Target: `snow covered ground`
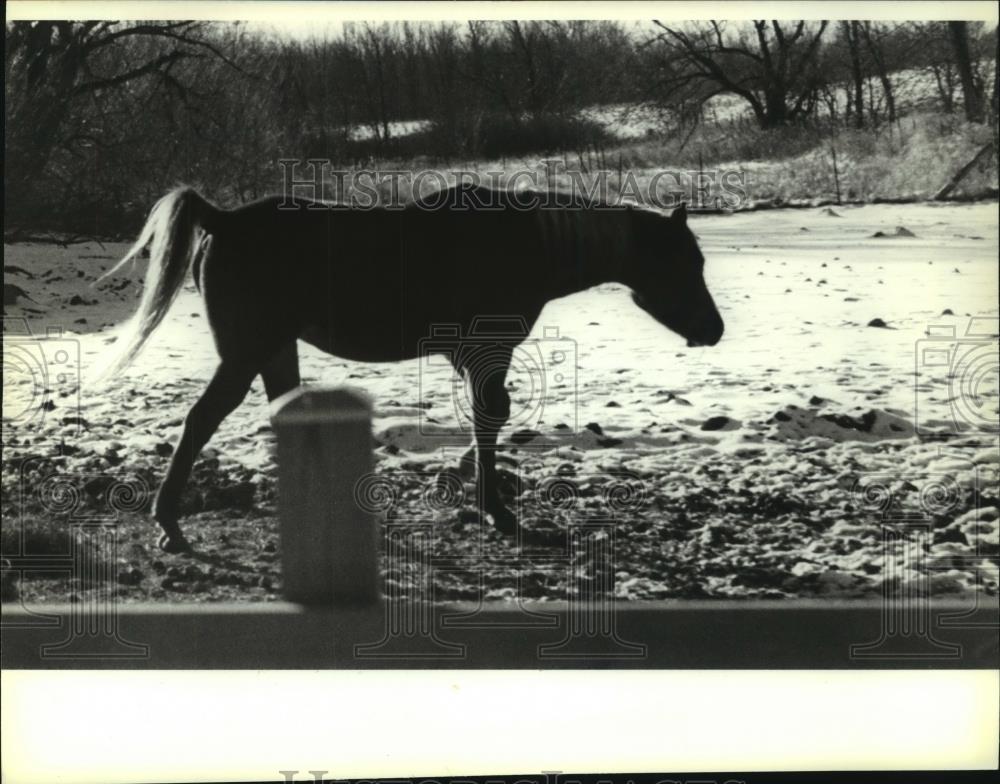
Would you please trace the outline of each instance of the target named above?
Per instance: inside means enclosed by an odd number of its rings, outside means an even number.
[[[510,374],[513,420],[501,435],[501,465],[524,531],[515,543],[480,526],[469,485],[455,503],[427,504],[434,475],[454,462],[467,440],[463,394],[446,365],[418,362],[372,365],[347,362],[299,345],[305,382],[361,386],[374,396],[377,469],[398,499],[389,515],[428,523],[431,538],[420,552],[462,563],[423,577],[415,563],[385,563],[386,580],[411,593],[434,589],[437,598],[513,597],[564,598],[584,581],[607,575],[606,590],[621,598],[876,595],[903,587],[940,594],[996,589],[998,560],[998,228],[996,202],[970,205],[880,205],[692,216],[691,223],[707,259],[706,278],[727,326],[720,345],[694,350],[634,306],[623,289],[610,285],[550,303]],[[113,330],[134,309],[141,269],[92,289],[89,284],[124,251],[124,245],[5,246],[4,519],[19,519],[40,543],[46,529],[64,530],[68,513],[38,495],[47,475],[136,474],[151,490],[162,475],[182,418],[214,368],[215,357],[199,298],[189,285],[135,365],[103,390],[84,382],[75,393],[77,363],[85,380]],[[225,422],[196,468],[185,525],[202,556],[193,562],[159,554],[141,502],[121,513],[120,592],[124,598],[273,598],[280,584],[273,451],[266,400],[259,381],[242,406]],[[614,537],[614,561],[595,563],[595,550],[569,545],[580,522],[598,523],[596,537]],[[83,587],[29,578],[20,589],[25,597],[60,598]],[[915,551],[882,547],[887,525],[922,544]],[[62,325],[64,335],[41,341],[19,335],[21,317],[35,336]],[[104,502],[86,481],[76,511]]]

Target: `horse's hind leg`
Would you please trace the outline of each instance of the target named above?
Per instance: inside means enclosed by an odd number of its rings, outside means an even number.
[[[459,475],[464,479],[470,479],[475,476],[477,464],[477,448],[475,440],[466,452],[460,458],[457,470]]]
[[[517,529],[517,519],[501,500],[496,467],[496,446],[499,432],[510,416],[510,398],[505,386],[505,380],[511,354],[507,354],[505,361],[497,362],[494,353],[488,367],[478,368],[474,366],[465,369],[473,400],[473,415],[477,455],[479,463],[478,488],[482,511],[492,516],[496,529],[502,533],[511,534]]]
[[[158,491],[152,515],[164,531],[159,546],[167,552],[182,552],[191,549],[178,524],[180,496],[198,454],[225,418],[241,403],[258,371],[258,367],[247,363],[223,361],[214,374],[205,391],[192,407],[185,419],[182,436],[173,455],[165,478]]]
[[[268,400],[272,401],[300,385],[300,379],[296,340],[292,340],[274,355],[265,365],[261,372],[263,382]]]

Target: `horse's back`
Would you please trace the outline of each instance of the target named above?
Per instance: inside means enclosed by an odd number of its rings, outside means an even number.
[[[530,326],[546,301],[544,281],[538,280],[540,247],[533,213],[510,204],[507,194],[457,187],[433,203],[426,198],[401,209],[344,209],[302,199],[287,201],[274,196],[231,211],[226,227],[213,240],[212,258],[206,263],[204,293],[210,309],[215,301],[235,322],[255,322],[255,329],[272,328],[323,336],[321,348],[347,358],[383,361],[416,356],[421,340],[429,336],[434,324],[457,324],[467,327],[479,316],[501,314],[520,315]],[[470,198],[493,199],[494,209],[480,209],[466,201]]]

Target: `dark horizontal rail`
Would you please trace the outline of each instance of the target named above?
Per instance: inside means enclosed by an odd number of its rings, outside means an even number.
[[[969,601],[937,601],[921,606],[875,601],[748,601],[622,602],[605,605],[600,614],[566,602],[463,604],[376,603],[358,607],[310,608],[284,603],[265,604],[125,605],[91,625],[76,605],[39,605],[45,616],[5,606],[0,656],[4,668],[254,669],[349,668],[557,669],[562,668],[697,669],[976,669],[1000,667],[1000,610],[995,602],[977,607]]]

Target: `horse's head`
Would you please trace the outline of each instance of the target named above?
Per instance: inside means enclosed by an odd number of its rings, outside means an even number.
[[[686,209],[682,204],[668,217],[648,210],[632,209],[634,246],[627,283],[632,289],[632,296],[636,304],[668,328],[687,339],[689,346],[714,346],[723,336],[724,325],[703,278],[704,258],[693,234],[688,227]]]

